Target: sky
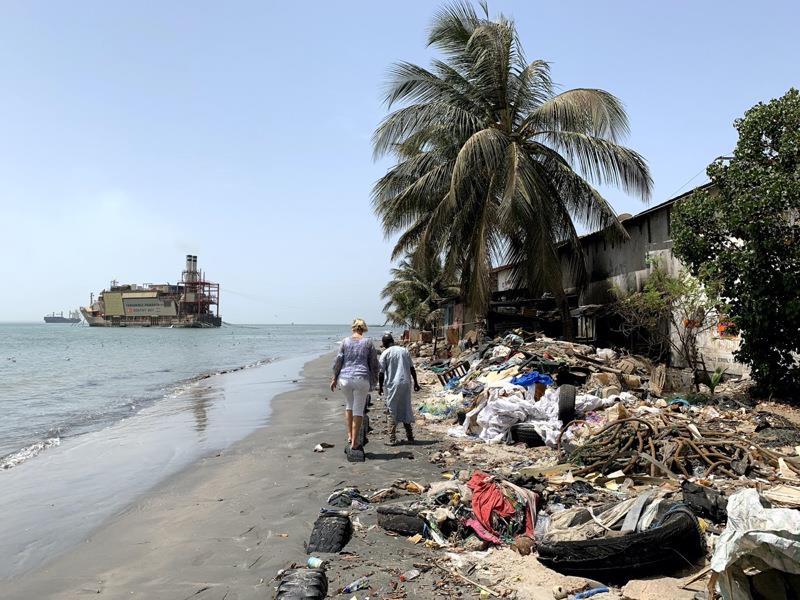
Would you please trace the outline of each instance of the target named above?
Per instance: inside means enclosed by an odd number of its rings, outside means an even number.
[[[222,283],[221,315],[231,323],[348,323],[355,315],[382,324],[380,292],[389,275],[391,247],[370,208],[370,189],[391,163],[372,160],[371,133],[387,111],[381,100],[389,65],[401,59],[425,65],[436,54],[425,46],[426,31],[438,1],[287,2],[247,1],[140,2],[8,0],[0,4],[0,321],[35,321],[47,312],[76,308],[114,279],[124,282],[176,282],[188,253],[196,254],[209,279]],[[602,87],[625,103],[632,131],[625,143],[646,157],[654,179],[653,204],[705,182],[705,166],[716,157],[730,153],[737,141],[732,122],[754,103],[774,98],[799,85],[800,36],[795,35],[800,9],[795,2],[504,1],[490,2],[490,11],[514,17],[528,58],[547,59],[559,88]],[[602,190],[618,212],[639,212],[645,205],[617,190]]]

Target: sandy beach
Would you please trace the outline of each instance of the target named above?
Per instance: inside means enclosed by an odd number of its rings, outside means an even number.
[[[273,399],[270,421],[250,436],[221,453],[200,460],[138,499],[123,513],[109,520],[80,544],[43,567],[3,583],[3,599],[106,597],[111,598],[215,599],[272,598],[274,584],[270,581],[280,569],[306,560],[304,546],[320,508],[334,489],[349,484],[367,489],[388,486],[397,478],[428,479],[439,471],[426,459],[433,445],[423,439],[415,446],[385,447],[376,414],[376,431],[367,450],[368,461],[359,464],[347,463],[343,453],[342,398],[327,389],[331,356],[325,355],[305,365],[300,386]],[[405,540],[384,536],[385,543],[366,542],[356,535],[346,549],[355,553],[352,560],[333,565],[329,573],[332,591],[367,573],[376,583],[393,577],[380,571],[388,558],[414,563],[425,550],[411,545]],[[313,447],[322,441],[336,445],[322,453],[313,453]],[[414,584],[424,586],[424,577]]]

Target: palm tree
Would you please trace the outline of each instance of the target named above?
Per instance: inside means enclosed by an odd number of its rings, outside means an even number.
[[[388,321],[396,325],[421,328],[435,323],[442,318],[441,301],[458,293],[458,288],[450,282],[438,256],[406,256],[391,272],[392,278],[382,291],[382,297],[387,301],[383,309]]]
[[[493,262],[514,264],[514,283],[533,292],[551,291],[568,314],[559,249],[565,244],[571,248],[570,276],[580,283],[585,275],[585,263],[575,226],[593,230],[608,228],[623,237],[627,235],[611,206],[592,185],[613,185],[647,200],[653,184],[646,163],[638,153],[619,144],[629,128],[622,102],[604,90],[583,88],[556,93],[548,63],[541,60],[526,61],[514,23],[503,15],[491,21],[485,3],[480,16],[468,2],[456,2],[441,9],[434,17],[427,44],[440,50],[445,60],[433,60],[430,70],[404,61],[393,66],[385,99],[389,108],[402,104],[380,123],[373,136],[375,156],[393,155],[397,162],[373,187],[373,205],[387,236],[400,234],[392,255],[443,253],[447,269],[461,272],[461,287],[469,305],[478,312],[487,308],[490,292],[490,272]]]

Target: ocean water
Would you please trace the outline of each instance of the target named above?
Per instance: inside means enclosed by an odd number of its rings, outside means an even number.
[[[105,428],[181,391],[204,375],[244,367],[250,367],[281,359],[325,352],[349,332],[345,325],[232,325],[210,330],[145,328],[91,328],[86,326],[54,324],[0,324],[0,469],[19,468],[40,454],[53,451],[66,440]]]
[[[222,451],[260,427],[268,427],[272,397],[295,387],[305,362],[330,350],[349,332],[347,326],[228,326],[216,330],[99,328],[66,325],[0,324],[0,461],[0,558],[0,590],[4,578],[22,576],[87,539],[93,529],[124,510],[138,497],[203,456]]]

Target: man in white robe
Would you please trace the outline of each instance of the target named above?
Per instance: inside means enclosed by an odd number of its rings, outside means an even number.
[[[391,414],[391,421],[388,444],[393,445],[397,444],[396,433],[398,423],[403,423],[409,443],[414,443],[414,437],[412,427],[414,416],[411,400],[412,396],[412,381],[414,391],[420,390],[415,369],[410,354],[404,347],[396,346],[392,335],[388,333],[383,336],[382,341],[384,349],[380,357],[379,394],[383,395],[384,387],[386,391],[385,402]]]

